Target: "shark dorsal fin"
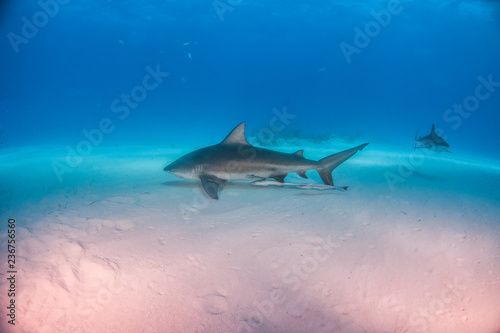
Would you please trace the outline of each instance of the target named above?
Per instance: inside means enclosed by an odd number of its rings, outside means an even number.
[[[301,158],[304,158],[303,154],[304,150],[303,149],[299,150],[292,154],[294,155]]]
[[[435,135],[435,125],[433,124],[432,123],[431,136],[434,135]]]
[[[242,122],[242,123],[235,127],[229,134],[221,143],[222,144],[239,144],[250,145],[247,141],[245,137],[245,122]]]

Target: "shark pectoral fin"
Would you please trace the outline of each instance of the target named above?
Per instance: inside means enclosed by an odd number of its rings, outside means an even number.
[[[303,178],[307,178],[306,179],[308,178],[305,172],[307,171],[299,171],[295,173],[298,173],[296,174]]]
[[[207,195],[208,195],[212,198],[217,200],[218,198],[218,194],[221,186],[222,186],[228,181],[209,175],[201,175],[200,178],[203,188]]]
[[[284,180],[287,175],[287,174],[283,175],[280,175],[272,177],[270,178],[274,178],[277,181],[281,183],[284,183]]]

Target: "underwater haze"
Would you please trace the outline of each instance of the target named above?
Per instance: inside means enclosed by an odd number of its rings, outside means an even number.
[[[388,144],[412,146],[415,132],[427,135],[433,122],[445,134],[455,152],[498,158],[500,103],[500,9],[497,1],[166,1],[3,1],[1,19],[0,138],[1,148],[39,144],[58,147],[75,146],[83,137],[82,131],[96,129],[103,118],[110,119],[117,128],[104,136],[101,145],[140,144],[167,144],[180,139],[195,144],[198,136],[211,142],[242,121],[246,121],[250,132],[266,127],[274,116],[272,109],[285,107],[295,117],[286,123],[286,130],[301,130],[308,134],[359,137]],[[152,90],[131,90],[141,84],[148,67],[167,74]],[[112,102],[132,93],[131,101]],[[490,84],[478,92],[476,88],[486,81]]]
[[[0,0],[0,333],[136,332],[337,333],[500,333],[500,1],[489,0],[133,0]]]

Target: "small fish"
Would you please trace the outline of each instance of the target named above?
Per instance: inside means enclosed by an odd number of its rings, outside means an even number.
[[[192,57],[191,53],[188,53],[188,56],[191,60],[192,58]]]
[[[191,43],[187,42],[182,45],[185,46],[186,46],[190,44]]]

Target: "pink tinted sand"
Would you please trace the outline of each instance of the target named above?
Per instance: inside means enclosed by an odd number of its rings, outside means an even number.
[[[500,332],[500,222],[499,191],[500,170],[495,164],[441,155],[428,157],[411,172],[400,168],[411,152],[390,152],[367,148],[333,172],[336,185],[350,185],[348,192],[259,187],[244,183],[227,184],[218,201],[205,198],[198,183],[184,182],[162,172],[162,168],[181,153],[138,148],[111,152],[103,148],[65,176],[60,184],[49,165],[58,155],[15,153],[3,156],[1,171],[7,205],[2,211],[2,220],[12,217],[17,220],[17,315],[15,329],[7,323],[2,309],[1,332],[455,332]],[[305,152],[314,159],[332,151],[312,147]],[[387,183],[388,172],[406,177],[391,186]],[[8,285],[2,275],[0,293],[4,301]],[[0,243],[6,245],[6,232],[1,232]],[[312,181],[319,181],[312,171]]]

